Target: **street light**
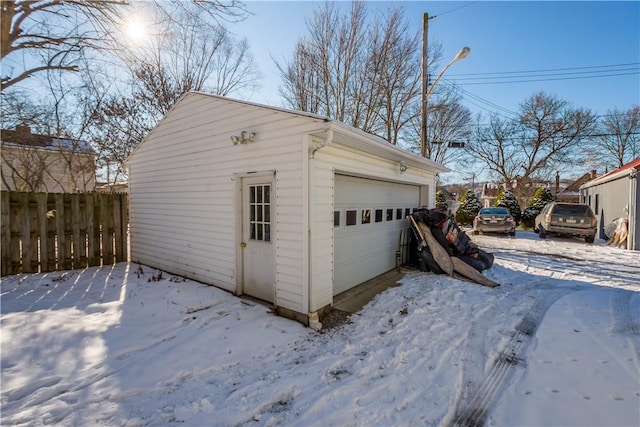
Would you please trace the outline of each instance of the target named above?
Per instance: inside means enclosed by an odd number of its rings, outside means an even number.
[[[423,71],[424,75],[423,82],[422,116],[421,135],[421,156],[426,158],[427,134],[427,117],[428,99],[437,84],[444,74],[452,64],[467,57],[470,52],[470,47],[463,47],[456,55],[442,70],[436,78],[432,85],[427,90],[428,80],[428,74],[426,70]],[[422,62],[426,65],[426,60]],[[423,53],[426,57],[426,52]]]

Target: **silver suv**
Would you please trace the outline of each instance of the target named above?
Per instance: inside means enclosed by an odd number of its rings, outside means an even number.
[[[558,203],[554,202],[545,206],[540,213],[536,216],[534,226],[534,231],[538,233],[540,238],[544,238],[549,234],[567,235],[584,237],[586,243],[593,243],[595,238],[597,226],[597,220],[591,209],[588,205],[583,204]]]

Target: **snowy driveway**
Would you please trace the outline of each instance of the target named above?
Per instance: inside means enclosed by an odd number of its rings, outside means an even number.
[[[131,264],[58,273],[4,277],[1,286],[2,425],[215,426],[282,426],[515,425],[640,425],[640,254],[569,239],[540,240],[532,233],[518,232],[518,238],[473,236],[480,246],[496,254],[496,265],[485,274],[503,285],[493,290],[448,277],[425,274],[408,274],[401,285],[380,295],[342,327],[319,335],[291,321],[273,316],[264,306],[236,298],[221,290]]]

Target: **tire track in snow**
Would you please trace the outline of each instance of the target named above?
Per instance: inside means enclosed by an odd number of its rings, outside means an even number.
[[[572,291],[566,290],[554,290],[539,298],[529,311],[515,327],[515,333],[502,351],[500,351],[493,365],[484,379],[477,389],[468,400],[461,400],[457,402],[455,411],[451,422],[447,425],[463,427],[478,427],[483,426],[492,403],[506,381],[514,367],[523,361],[523,354],[526,346],[534,335],[548,310],[558,299]]]
[[[613,331],[616,332],[636,335],[640,335],[640,315],[632,307],[632,297],[635,295],[631,292],[620,290],[613,295],[611,302],[611,311],[613,318]]]

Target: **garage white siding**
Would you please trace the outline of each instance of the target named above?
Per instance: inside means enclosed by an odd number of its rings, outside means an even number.
[[[129,160],[131,201],[130,210],[131,238],[131,260],[220,287],[233,292],[240,292],[241,278],[239,230],[241,213],[238,206],[240,177],[255,174],[274,174],[275,219],[272,242],[277,248],[275,272],[276,305],[302,313],[307,311],[308,297],[302,285],[307,282],[303,269],[306,251],[304,211],[303,165],[301,159],[308,157],[300,136],[317,129],[316,121],[310,119],[200,94],[191,93],[169,112]],[[229,138],[245,129],[256,133],[255,142],[244,145],[233,145]]]
[[[340,175],[336,175],[334,221],[335,247],[334,262],[335,266],[334,281],[334,294],[338,294],[396,267],[396,252],[399,248],[399,237],[402,229],[407,226],[405,216],[420,204],[420,187],[418,186]]]

